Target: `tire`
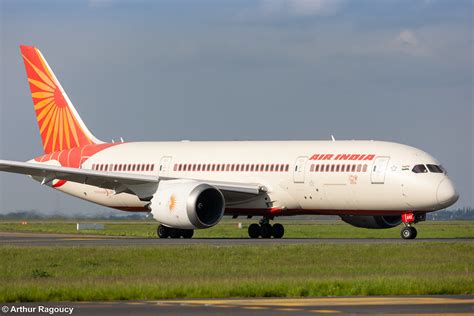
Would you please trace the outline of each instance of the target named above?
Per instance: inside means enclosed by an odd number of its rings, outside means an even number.
[[[271,238],[273,230],[271,225],[269,224],[262,224],[260,228],[260,233],[261,237],[266,239]]]
[[[170,229],[168,227],[161,225],[159,225],[157,229],[157,234],[159,238],[167,239],[170,235]]]
[[[410,227],[410,228],[412,231],[412,238],[410,239],[415,239],[417,236],[417,229],[416,231],[415,227]]]
[[[278,223],[276,224],[274,224],[272,228],[272,235],[274,238],[278,238],[278,239],[283,237],[284,233],[284,226]]]
[[[250,238],[254,239],[260,237],[260,226],[257,224],[251,224],[248,228],[248,233]]]
[[[404,227],[401,231],[401,236],[402,238],[408,240],[408,239],[412,239],[415,237],[413,237],[416,231],[417,230],[413,230],[412,227]]]
[[[181,231],[181,234],[183,238],[188,239],[192,238],[194,233],[194,230],[190,229],[186,229]]]
[[[181,231],[182,230],[173,228],[171,229],[170,230],[170,237],[174,239],[179,239],[181,236]]]

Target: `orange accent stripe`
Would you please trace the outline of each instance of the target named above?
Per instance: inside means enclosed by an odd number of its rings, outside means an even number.
[[[53,133],[52,135],[53,139],[52,148],[52,152],[58,151],[56,149],[56,145],[58,137],[58,119],[60,110],[58,107],[58,111],[55,114],[53,118],[53,123],[52,121],[53,127]]]
[[[46,137],[43,139],[44,143],[44,148],[46,152],[46,149],[50,140],[50,136],[53,128],[54,123],[52,120],[48,125],[48,131]],[[54,118],[55,114],[57,111],[57,107],[55,107],[53,111],[52,115],[50,119],[53,118]]]
[[[22,55],[23,57],[33,69],[44,82],[44,83],[48,85],[52,88],[56,88],[56,85],[50,80],[48,76],[39,69],[24,55]]]
[[[35,104],[34,108],[36,109],[34,110],[39,110],[46,106],[47,104],[48,106],[50,102],[54,100],[54,99],[55,98],[52,97],[42,100]]]
[[[77,133],[75,126],[75,119],[72,118],[69,107],[66,111],[68,117],[70,128],[71,126],[71,134],[72,134],[74,139],[76,142],[77,146],[81,146],[80,145]]]
[[[35,98],[42,98],[53,97],[54,95],[54,93],[46,92],[34,92],[33,94],[32,92],[32,97]]]
[[[63,150],[64,149],[63,144],[63,137],[64,133],[63,124],[63,108],[60,108],[59,111],[58,115],[59,125],[59,150]]]
[[[54,113],[54,109],[56,109],[54,102],[55,101],[53,101],[50,106],[42,111],[40,115],[44,114],[43,113],[43,112],[47,112],[48,114],[42,124],[40,130],[40,134],[43,134],[43,131],[48,127],[53,113]],[[39,115],[38,117],[38,123],[40,122],[39,118],[41,117]]]
[[[70,141],[70,132],[67,115],[66,114],[67,109],[65,109],[62,113],[64,124],[65,133],[66,139],[67,148],[71,148]]]
[[[42,82],[32,79],[29,78],[28,81],[32,84],[36,86],[38,88],[44,91],[49,92],[54,92],[54,89],[50,87]]]

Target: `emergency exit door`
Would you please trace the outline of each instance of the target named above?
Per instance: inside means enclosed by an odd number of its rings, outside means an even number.
[[[168,176],[169,168],[172,157],[170,156],[164,156],[160,161],[159,169],[158,170],[158,174],[160,177],[164,177]]]
[[[305,179],[305,166],[308,158],[305,156],[303,157],[298,157],[295,164],[294,175],[294,183],[304,183]]]
[[[386,171],[390,157],[376,157],[376,158],[372,167],[371,178],[372,185],[373,184],[384,184]]]

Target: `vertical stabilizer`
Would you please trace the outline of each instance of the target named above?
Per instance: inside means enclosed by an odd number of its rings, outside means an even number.
[[[82,120],[62,87],[41,53],[36,47],[30,46],[20,46],[21,52],[24,62],[40,132],[43,144],[44,150],[46,154],[58,151],[82,146],[90,144],[97,144],[102,142],[93,136]]]

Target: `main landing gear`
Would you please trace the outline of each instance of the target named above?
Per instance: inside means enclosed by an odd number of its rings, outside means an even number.
[[[178,239],[182,237],[185,238],[192,238],[194,231],[194,230],[183,229],[171,228],[163,225],[159,225],[157,230],[157,234],[159,238],[163,238],[165,239],[169,237],[174,239]]]
[[[415,239],[417,236],[417,230],[412,225],[417,222],[425,220],[426,216],[425,214],[420,214],[415,216],[413,213],[404,213],[406,214],[402,214],[402,222],[406,226],[402,228],[401,233],[401,237],[404,239]]]
[[[261,237],[267,239],[272,237],[275,238],[282,238],[284,234],[284,229],[283,225],[277,223],[272,226],[269,222],[270,218],[264,217],[260,222],[260,224],[251,224],[248,229],[248,233],[250,238],[257,238]]]

